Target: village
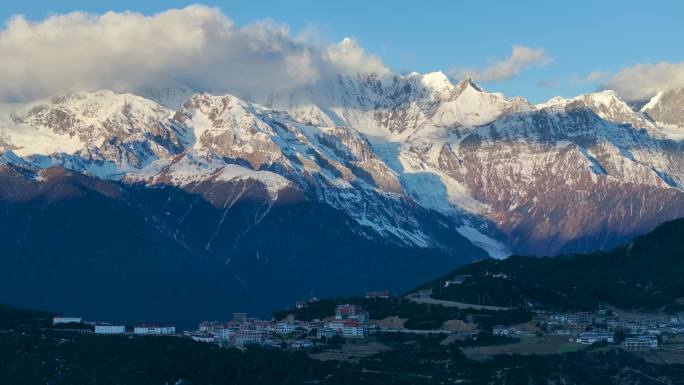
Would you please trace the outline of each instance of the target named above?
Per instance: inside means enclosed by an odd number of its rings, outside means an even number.
[[[410,330],[399,326],[393,327],[383,326],[375,320],[371,320],[368,312],[360,306],[352,304],[340,304],[335,306],[334,313],[325,318],[308,321],[298,320],[293,317],[280,320],[267,320],[251,317],[246,313],[233,313],[232,319],[226,322],[204,321],[199,324],[197,330],[177,332],[174,324],[141,324],[130,327],[126,325],[84,321],[81,317],[54,316],[53,325],[83,324],[90,325],[92,333],[104,335],[126,334],[144,336],[172,336],[188,338],[198,342],[211,343],[224,347],[234,347],[240,349],[253,345],[283,349],[309,349],[317,347],[323,348],[332,343],[371,340],[374,333],[446,334],[458,339],[476,339],[481,330],[459,330],[439,328],[432,330]],[[649,351],[661,348],[664,340],[684,336],[684,315],[665,316],[636,313],[623,313],[603,308],[595,312],[555,313],[537,310],[532,321],[519,325],[497,325],[486,331],[495,337],[504,337],[514,341],[527,338],[551,337],[576,345],[578,349],[585,345],[602,344],[616,345],[630,351]],[[392,298],[389,291],[366,292],[365,298],[379,300]],[[298,310],[318,304],[319,299],[314,297],[304,301],[296,301],[294,309]]]
[[[311,321],[304,321],[295,319],[276,321],[248,317],[246,313],[234,313],[232,320],[224,323],[206,321],[201,323],[197,331],[184,333],[195,341],[215,343],[222,346],[232,346],[240,348],[250,344],[265,345],[280,348],[305,349],[323,345],[337,337],[353,339],[365,339],[369,334],[381,330],[374,324],[370,323],[369,313],[360,306],[351,304],[342,304],[336,306],[333,314],[325,320],[315,319]],[[365,298],[387,299],[391,296],[388,290],[382,291],[373,291],[366,293]],[[319,298],[313,297],[306,301],[297,301],[294,309],[301,309],[319,302]]]
[[[247,313],[233,313],[233,319],[227,322],[205,321],[199,324],[198,330],[178,333],[174,324],[140,324],[131,328],[121,324],[85,321],[81,317],[65,316],[53,316],[53,325],[64,325],[83,324],[91,326],[93,334],[106,335],[122,335],[127,334],[153,336],[173,336],[186,337],[199,342],[213,343],[223,346],[230,346],[240,348],[250,345],[270,346],[280,348],[309,348],[314,346],[313,340],[324,341],[339,336],[345,338],[365,338],[370,331],[374,330],[374,326],[367,323],[369,318],[367,312],[359,306],[346,304],[336,307],[334,318],[326,322],[315,320],[311,322],[297,321],[284,321],[264,320],[257,318],[248,317]]]
[[[122,335],[127,334],[145,336],[171,336],[186,337],[199,342],[214,343],[221,346],[242,348],[249,345],[269,346],[279,348],[304,349],[314,347],[314,340],[320,345],[336,337],[362,339],[378,328],[369,323],[369,313],[359,306],[345,303],[336,307],[335,314],[325,321],[315,320],[308,322],[295,320],[285,321],[265,320],[249,317],[247,313],[234,313],[232,320],[226,322],[206,321],[200,323],[198,329],[194,331],[177,332],[174,324],[141,324],[130,327],[123,324],[87,321],[75,316],[53,316],[53,325],[63,326],[80,324],[90,326],[90,329],[79,329],[83,332],[91,331],[95,334],[104,335]],[[366,293],[367,298],[389,298],[391,294],[387,291]],[[315,297],[305,301],[297,301],[294,307],[300,309],[311,304],[315,304],[319,300]]]
[[[533,323],[537,327],[534,332],[524,328],[514,326],[498,325],[491,330],[494,336],[519,337],[533,333],[537,334],[561,336],[567,337],[569,342],[582,345],[591,345],[599,343],[616,344],[629,351],[640,351],[657,349],[661,346],[664,339],[684,334],[684,317],[680,315],[664,316],[660,315],[620,313],[605,309],[600,309],[596,312],[552,313],[537,310]]]
[[[571,312],[567,313],[553,312],[536,309],[529,302],[526,307],[534,313],[533,320],[526,325],[495,325],[491,331],[494,336],[519,338],[527,336],[561,336],[567,338],[568,342],[580,345],[607,344],[617,345],[629,351],[647,351],[661,348],[664,340],[680,339],[684,334],[684,312],[674,315],[651,313],[630,313],[602,306],[595,312]],[[432,289],[419,291],[412,299],[424,303],[436,303],[447,306],[474,307],[492,310],[505,310],[511,308],[433,300]],[[457,275],[443,283],[443,289],[462,285],[473,277],[469,275]],[[507,274],[486,272],[487,277],[507,280],[509,278]]]
[[[243,347],[247,345],[266,345],[279,348],[291,348],[296,349],[314,347],[317,340],[319,345],[335,337],[364,339],[373,329],[373,325],[368,324],[368,313],[360,307],[355,305],[346,304],[337,306],[333,319],[327,321],[315,320],[310,322],[293,320],[287,321],[262,320],[257,318],[250,318],[244,313],[235,313],[232,320],[224,323],[206,321],[201,323],[197,331],[183,333],[195,341],[215,343],[222,346]]]
[[[112,324],[103,322],[84,321],[82,317],[68,316],[54,316],[52,321],[53,325],[60,326],[78,325],[81,324],[91,326],[94,334],[108,335],[125,334],[129,333],[137,335],[176,335],[176,326],[173,324],[140,324],[130,328],[123,324]],[[82,331],[87,329],[77,329]]]

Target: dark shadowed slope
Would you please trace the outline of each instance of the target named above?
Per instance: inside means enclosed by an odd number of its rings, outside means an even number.
[[[514,256],[502,261],[487,260],[458,268],[442,278],[426,285],[422,288],[432,288],[435,297],[466,302],[508,306],[529,303],[537,307],[565,310],[583,310],[594,309],[600,304],[609,304],[624,309],[649,309],[682,310],[681,300],[684,296],[684,218],[662,224],[653,231],[611,251],[543,258]],[[459,275],[468,276],[462,284],[451,284],[445,288],[445,282]]]
[[[463,238],[463,257],[447,255],[431,249],[405,248],[368,239],[354,231],[355,222],[339,211],[319,203],[295,201],[274,205],[265,213],[259,200],[238,202],[225,217],[208,202],[177,189],[158,188],[153,191],[134,189],[58,168],[46,169],[38,175],[5,164],[0,171],[0,245],[0,301],[17,305],[80,314],[91,319],[132,322],[155,321],[174,321],[183,326],[192,326],[201,319],[227,319],[232,311],[245,311],[264,315],[312,292],[320,296],[358,293],[374,288],[405,289],[460,264],[486,255]],[[192,216],[183,217],[158,211],[151,201],[170,199],[170,193],[177,199],[194,202]],[[205,229],[221,219],[227,224],[215,232]],[[260,185],[254,184],[251,196],[258,197]],[[212,237],[213,247],[206,248],[206,237]]]

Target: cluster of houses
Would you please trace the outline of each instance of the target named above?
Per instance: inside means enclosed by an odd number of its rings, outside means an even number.
[[[359,306],[346,304],[337,306],[334,315],[330,320],[324,321],[316,319],[312,321],[273,321],[247,317],[246,313],[234,313],[233,320],[226,322],[207,321],[200,323],[197,331],[184,333],[189,337],[196,341],[214,343],[224,346],[269,345],[280,346],[277,341],[296,335],[300,338],[291,343],[292,348],[306,348],[314,346],[312,338],[322,339],[338,336],[349,338],[364,338],[368,332],[368,313]]]
[[[579,344],[590,345],[603,342],[611,344],[615,343],[615,333],[611,332],[603,331],[591,331],[580,333],[573,341]]]
[[[638,335],[625,338],[620,344],[624,349],[632,351],[640,351],[658,349],[659,345],[659,341],[657,335]],[[589,345],[602,342],[612,344],[616,342],[614,332],[602,331],[580,333],[574,340],[576,343]]]
[[[292,320],[274,321],[248,317],[247,313],[234,313],[232,320],[224,323],[207,321],[200,323],[198,330],[193,332],[184,332],[185,336],[201,342],[214,343],[224,346],[269,345],[281,347],[289,343],[290,347],[297,349],[315,347],[314,340],[324,341],[337,336],[348,338],[363,338],[378,327],[369,324],[369,313],[360,306],[351,304],[336,305],[334,314],[324,320],[302,321]],[[571,336],[570,341],[580,344],[616,343],[616,333],[620,332],[624,337],[619,342],[624,349],[635,351],[658,349],[660,334],[674,335],[684,333],[684,316],[626,315],[619,316],[613,312],[603,309],[596,312],[552,313],[538,311],[535,320],[536,325],[546,333]],[[67,316],[55,316],[52,324],[89,324],[95,334],[176,335],[176,327],[172,324],[141,324],[128,329],[125,325],[85,321],[81,317]],[[492,328],[493,336],[518,337],[534,333],[530,329],[501,325]],[[364,296],[368,299],[390,299],[390,291],[370,291]],[[301,309],[320,301],[314,297],[306,301],[296,301],[295,308]],[[460,284],[471,277],[463,275],[446,282],[445,286]]]
[[[369,315],[361,306],[346,304],[336,306],[334,315],[325,320],[301,321],[274,321],[248,317],[247,313],[234,313],[232,320],[224,323],[207,321],[200,323],[197,331],[191,332],[184,332],[183,335],[196,341],[241,347],[252,344],[261,345],[274,344],[279,340],[291,339],[293,335],[301,337],[290,344],[292,348],[306,348],[314,346],[312,339],[326,339],[338,336],[346,338],[363,338],[367,335],[371,327],[368,323]],[[96,334],[112,335],[132,333],[138,335],[176,335],[175,324],[141,324],[128,329],[125,324],[115,324],[84,321],[81,317],[55,316],[52,324],[88,324]],[[366,298],[390,298],[389,291],[366,292]],[[300,309],[320,301],[315,297],[305,301],[297,301],[296,307]]]
[[[566,335],[575,334],[584,331],[588,328],[595,328],[610,331],[622,331],[629,334],[644,334],[648,335],[675,334],[680,334],[684,333],[684,317],[678,316],[638,315],[621,316],[602,310],[595,313],[588,312],[543,314],[538,317],[537,323],[546,330],[555,334]]]
[[[331,337],[335,335],[340,335],[349,338],[362,338],[366,336],[368,332],[368,327],[369,313],[359,306],[347,304],[345,305],[338,305],[335,310],[335,314],[334,319],[325,323],[323,328],[318,329],[318,337]]]
[[[86,324],[92,326],[95,334],[104,334],[108,335],[125,334],[130,330],[124,324],[113,324],[101,322],[84,321],[82,317],[66,316],[53,316],[53,325],[66,324]],[[133,327],[132,333],[138,335],[174,335],[176,331],[175,325],[171,324],[158,325],[156,324],[141,324]]]
[[[625,350],[638,351],[650,350],[659,348],[659,334],[678,334],[682,332],[682,319],[674,317],[643,316],[619,319],[616,315],[602,310],[596,313],[585,312],[569,313],[539,314],[536,323],[544,331],[552,334],[573,336],[568,340],[578,344],[589,345],[600,343],[616,344],[616,332],[620,331],[627,335],[623,340],[618,342]],[[518,337],[531,334],[527,330],[510,326],[498,325],[493,327],[492,334],[497,336]]]
[[[513,337],[521,337],[527,335],[531,335],[530,332],[521,328],[512,327],[512,326],[497,325],[493,327],[492,334],[496,336]]]
[[[198,331],[194,332],[186,332],[185,335],[196,341],[216,343],[222,345],[230,345],[241,346],[253,344],[258,344],[262,345],[266,343],[270,335],[276,332],[276,323],[248,317],[245,313],[234,313],[232,320],[224,323],[207,321],[200,323]],[[286,329],[285,325],[280,325],[282,330]]]
[[[684,333],[684,316],[633,315],[618,315],[603,309],[595,313],[588,312],[541,314],[536,321],[538,325],[547,332],[559,335],[575,335],[574,342],[582,344],[591,344],[600,342],[615,343],[615,332],[621,332],[628,335],[621,343],[622,347],[628,350],[636,351],[654,349],[659,347],[659,335],[675,335]]]

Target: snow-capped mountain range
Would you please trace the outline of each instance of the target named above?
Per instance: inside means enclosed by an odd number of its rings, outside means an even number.
[[[28,104],[7,104],[0,106],[0,163],[23,169],[39,182],[45,169],[59,167],[125,186],[153,189],[169,186],[198,194],[225,213],[208,231],[203,242],[209,250],[235,202],[251,197],[232,188],[221,192],[215,186],[255,184],[263,187],[263,205],[255,219],[263,218],[273,205],[288,200],[317,202],[341,211],[355,221],[354,231],[364,237],[402,246],[439,249],[451,255],[460,253],[453,239],[465,237],[496,259],[514,253],[551,254],[609,248],[666,220],[684,216],[684,90],[660,93],[636,111],[610,90],[567,99],[555,98],[538,105],[484,90],[468,78],[454,85],[443,73],[340,77],[336,81],[248,102],[233,95],[192,94],[179,106],[169,104],[181,98],[170,90],[149,93],[157,101],[128,93],[70,91]]]

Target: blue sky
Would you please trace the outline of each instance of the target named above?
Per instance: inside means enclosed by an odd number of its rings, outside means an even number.
[[[333,2],[300,0],[284,1],[236,1],[205,1],[200,4],[217,6],[240,26],[267,18],[289,25],[294,35],[312,29],[325,41],[336,42],[347,36],[354,37],[366,51],[378,55],[389,68],[401,72],[425,72],[458,68],[482,69],[509,56],[514,45],[543,49],[550,60],[549,64],[526,67],[515,77],[499,82],[483,82],[489,91],[500,91],[510,96],[521,95],[536,103],[556,95],[571,96],[596,89],[601,81],[581,82],[582,78],[595,71],[613,75],[623,68],[641,63],[678,62],[684,60],[684,1],[678,1],[495,1],[399,1],[389,2],[352,0]],[[149,14],[194,3],[185,1],[137,1],[121,0],[114,2],[74,1],[28,1],[0,3],[0,19],[6,20],[16,14],[24,14],[29,20],[38,21],[52,14],[78,10],[97,13],[128,10]]]

